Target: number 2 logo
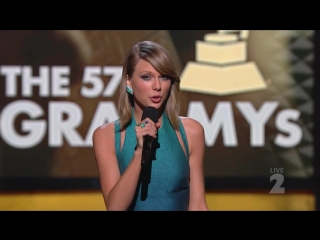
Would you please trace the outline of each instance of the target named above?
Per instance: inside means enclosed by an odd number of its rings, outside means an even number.
[[[274,185],[270,191],[269,193],[285,193],[285,188],[281,186],[284,181],[284,176],[281,174],[277,174],[279,173],[275,174],[274,174],[270,176],[270,182],[273,182],[271,181],[276,180],[275,184]]]

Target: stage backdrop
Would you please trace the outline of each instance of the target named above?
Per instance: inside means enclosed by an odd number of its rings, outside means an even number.
[[[276,191],[283,192],[285,188],[310,188],[314,171],[313,164],[313,62],[314,53],[313,30],[129,30],[32,30],[0,30],[0,37],[0,175],[0,188],[5,190],[20,189],[32,189],[99,188],[98,173],[92,146],[92,133],[97,126],[118,118],[117,105],[123,60],[127,49],[138,41],[151,40],[164,45],[171,53],[181,75],[181,115],[191,117],[199,121],[204,126],[206,143],[204,165],[207,188],[266,187],[269,192],[277,184]]]

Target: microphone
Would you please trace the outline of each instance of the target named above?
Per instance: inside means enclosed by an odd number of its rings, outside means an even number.
[[[146,136],[144,136],[144,140],[143,144],[142,155],[141,166],[146,165],[150,156],[152,147],[152,143],[154,138],[148,135]],[[145,107],[142,114],[141,121],[146,118],[150,118],[154,123],[157,123],[158,121],[158,112],[156,108],[151,106],[147,106],[149,107]]]

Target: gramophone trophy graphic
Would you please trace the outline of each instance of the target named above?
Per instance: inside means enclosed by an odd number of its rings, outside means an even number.
[[[265,89],[267,88],[267,84],[255,63],[251,61],[247,62],[247,41],[249,34],[249,30],[218,30],[217,33],[209,33],[204,36],[204,41],[196,41],[196,62],[191,61],[187,63],[181,74],[181,83],[180,87],[182,91],[198,92],[200,93],[216,95],[228,95],[238,93],[248,92]]]

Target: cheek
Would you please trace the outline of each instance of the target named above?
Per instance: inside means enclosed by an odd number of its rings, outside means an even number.
[[[171,81],[169,81],[165,83],[164,86],[164,87],[168,93],[171,89],[171,87],[173,87],[172,83],[171,85]]]
[[[146,83],[148,82],[139,82],[139,83],[134,85],[133,88],[134,86],[134,91],[139,92],[144,92],[150,88],[150,86]]]
[[[168,96],[171,90],[171,83],[166,84],[168,83],[164,84],[163,86],[163,90],[166,94],[166,96]]]

